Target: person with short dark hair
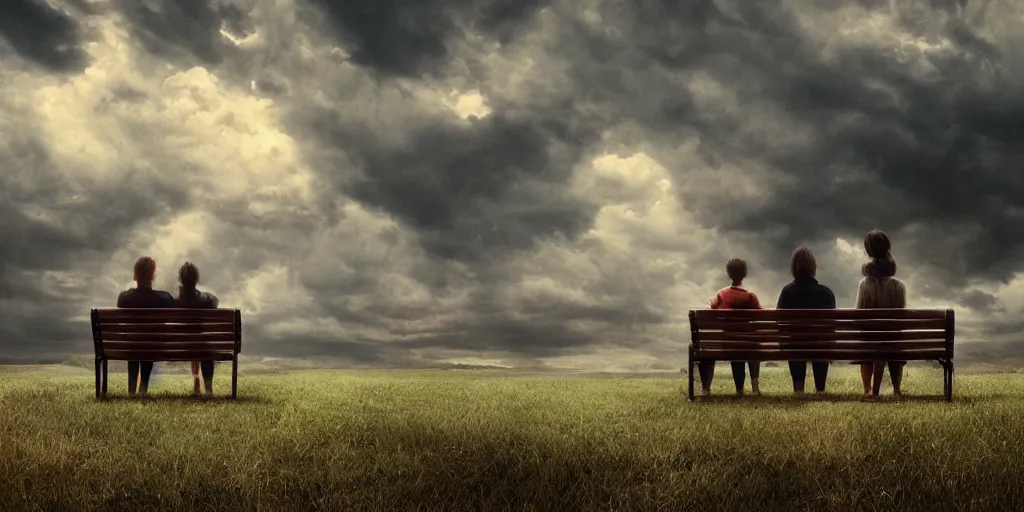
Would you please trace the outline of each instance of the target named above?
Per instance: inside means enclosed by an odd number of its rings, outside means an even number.
[[[835,295],[828,287],[821,284],[816,280],[816,261],[812,252],[807,247],[800,247],[791,255],[790,270],[794,280],[782,288],[775,309],[836,309]],[[807,361],[790,361],[789,366],[795,393],[804,393],[806,379]],[[824,393],[830,361],[814,361],[811,362],[816,393]]]
[[[186,261],[179,270],[179,280],[180,284],[178,297],[174,301],[175,307],[184,308],[202,308],[215,309],[219,306],[217,297],[207,292],[200,292],[197,288],[199,281],[199,270],[193,263]],[[197,394],[201,393],[199,374],[201,369],[203,381],[207,395],[213,394],[213,380],[215,365],[215,360],[203,360],[191,362],[191,371],[193,379],[193,392]]]
[[[742,283],[747,275],[747,266],[745,260],[735,258],[728,261],[726,265],[726,273],[732,281],[731,285],[718,291],[715,297],[708,303],[712,309],[762,309],[758,299],[754,293],[742,288]],[[759,395],[759,379],[760,361],[732,361],[731,366],[737,394],[742,395],[744,391],[744,385],[746,377],[745,366],[749,364],[752,389],[753,394]],[[715,361],[702,361],[698,366],[703,394],[709,394],[715,368]]]
[[[154,290],[152,286],[156,273],[156,262],[152,258],[145,256],[139,258],[135,263],[133,269],[133,276],[137,287],[120,292],[117,302],[117,308],[166,308],[173,307],[174,299],[170,293],[160,290]],[[148,387],[153,367],[153,361],[128,361],[128,394],[135,394],[137,387],[143,394],[148,393]]]
[[[895,277],[897,265],[891,254],[891,241],[884,232],[876,229],[866,235],[864,241],[865,251],[870,260],[862,266],[861,272],[863,276],[858,289],[856,308],[906,308],[906,291],[904,283]],[[886,363],[888,363],[894,396],[901,397],[901,382],[906,361],[871,362],[857,361],[853,364],[860,364],[865,400],[876,400],[879,394]]]

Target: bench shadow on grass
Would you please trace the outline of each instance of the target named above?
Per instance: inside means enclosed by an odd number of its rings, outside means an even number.
[[[215,395],[211,396],[184,394],[158,393],[143,395],[110,394],[93,399],[97,403],[109,402],[116,403],[132,403],[136,402],[147,403],[206,404],[257,404],[268,405],[274,403],[273,401],[261,396],[240,395],[233,399],[228,395]]]
[[[756,396],[747,394],[743,396],[724,394],[705,396],[697,395],[692,403],[696,405],[748,405],[754,407],[768,407],[786,409],[794,409],[822,403],[857,403],[874,404],[879,406],[901,404],[931,403],[951,405],[973,405],[1019,398],[1005,393],[990,393],[961,396],[954,394],[952,401],[947,403],[942,395],[912,395],[904,394],[900,399],[884,394],[875,400],[865,402],[861,400],[861,393],[826,393],[822,394],[806,393],[804,394],[772,394]],[[682,402],[688,403],[687,395],[682,393]]]

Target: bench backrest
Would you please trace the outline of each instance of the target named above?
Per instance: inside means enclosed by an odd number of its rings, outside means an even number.
[[[96,356],[116,360],[188,361],[204,359],[229,360],[241,350],[241,315],[238,309],[129,309],[92,309],[91,318]]]
[[[893,309],[731,310],[690,310],[691,340],[691,355],[699,359],[730,360],[914,360],[953,359],[954,310]]]

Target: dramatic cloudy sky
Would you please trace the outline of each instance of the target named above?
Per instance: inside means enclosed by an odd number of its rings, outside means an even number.
[[[131,286],[131,264],[143,254],[158,260],[157,287],[175,291],[176,268],[186,259],[198,263],[203,287],[244,312],[246,354],[382,364],[432,360],[601,367],[678,368],[685,359],[687,309],[702,306],[726,282],[724,261],[739,256],[751,263],[748,285],[770,307],[788,278],[788,255],[801,243],[816,251],[821,281],[833,288],[841,308],[854,304],[865,232],[876,227],[889,231],[912,307],[956,307],[960,339],[967,343],[1015,341],[1024,323],[1024,0],[447,0],[5,0],[0,8],[0,344],[3,360],[50,360],[91,352],[88,309],[112,305],[119,290]]]

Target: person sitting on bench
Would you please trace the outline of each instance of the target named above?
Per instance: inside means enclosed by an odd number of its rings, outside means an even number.
[[[864,240],[865,251],[870,261],[864,264],[861,269],[863,277],[859,285],[856,303],[857,309],[868,308],[901,309],[906,307],[906,288],[902,281],[894,277],[897,269],[896,263],[891,253],[891,241],[883,231],[873,230],[867,234]],[[856,361],[852,364],[860,364],[864,391],[863,400],[872,401],[878,399],[886,362]],[[889,371],[894,396],[898,398],[901,394],[901,384],[904,367],[908,361],[888,361]]]
[[[140,257],[134,264],[133,275],[137,287],[120,292],[117,301],[117,308],[168,308],[173,307],[174,299],[170,293],[160,290],[154,290],[152,286],[156,273],[156,261],[149,257]],[[135,394],[137,389],[143,394],[147,393],[154,362],[150,361],[128,361],[128,394]]]
[[[816,271],[816,261],[812,252],[805,247],[800,247],[791,255],[790,270],[794,280],[782,289],[777,302],[776,309],[836,309],[836,302],[834,294],[827,286],[821,284],[815,279]],[[789,366],[795,393],[803,393],[805,388],[807,361],[790,361]],[[816,393],[824,393],[830,363],[826,361],[811,361]]]
[[[215,309],[219,306],[217,297],[207,292],[199,292],[196,287],[199,282],[199,272],[197,266],[190,262],[184,262],[179,271],[179,280],[180,284],[178,297],[174,301],[175,307],[182,308],[202,308]],[[193,379],[193,392],[197,394],[201,393],[199,375],[201,369],[205,390],[208,395],[213,394],[213,380],[215,365],[215,360],[204,360],[191,362],[191,371]]]
[[[727,274],[732,281],[731,285],[718,291],[715,297],[709,303],[710,309],[762,309],[756,294],[742,288],[742,282],[747,275],[747,265],[743,259],[734,258],[728,261],[726,265]],[[749,364],[752,389],[753,394],[759,395],[759,379],[760,361],[732,361],[731,366],[737,394],[742,396],[746,376],[745,365]],[[705,395],[709,394],[715,368],[715,361],[704,361],[699,364],[699,369],[702,391]]]

